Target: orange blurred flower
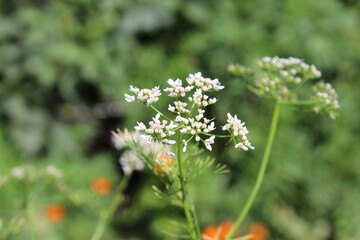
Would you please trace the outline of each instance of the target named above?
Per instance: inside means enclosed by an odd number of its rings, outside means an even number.
[[[230,221],[224,221],[218,226],[213,225],[209,226],[203,230],[202,235],[202,240],[225,240],[229,232],[233,226],[234,224],[234,222]],[[239,235],[240,231],[239,228],[234,235],[233,237],[237,237]]]
[[[252,224],[249,228],[248,233],[253,235],[251,239],[252,240],[263,240],[265,239],[267,234],[267,230],[265,226],[264,225],[259,223],[254,223],[256,224]]]
[[[155,161],[155,165],[156,171],[158,174],[162,174],[164,170],[165,172],[169,166],[170,167],[175,159],[174,154],[170,153],[171,152],[167,152],[159,155]]]
[[[46,215],[49,220],[53,222],[57,222],[61,221],[64,217],[66,213],[66,211],[64,207],[60,204],[59,203],[55,203],[48,206],[47,205],[46,211]]]
[[[111,191],[112,187],[112,185],[110,181],[106,178],[102,177],[97,177],[99,178],[95,178],[91,183],[91,188],[93,192],[98,194],[103,195],[107,194]]]
[[[216,239],[216,236],[218,232],[218,226],[214,225],[211,225],[207,227],[203,230],[202,234],[203,236],[203,238],[201,239],[205,240],[212,239]]]

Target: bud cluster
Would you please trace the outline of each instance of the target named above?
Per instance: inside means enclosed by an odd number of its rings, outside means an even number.
[[[295,90],[305,81],[312,78],[317,78],[321,77],[321,72],[317,70],[314,65],[309,65],[300,59],[294,58],[265,57],[260,60],[256,61],[258,65],[264,72],[263,76],[260,81],[256,81],[255,85],[258,91],[259,95],[264,95],[269,97],[274,98],[280,101],[289,101],[296,100],[297,96],[294,90]]]
[[[314,108],[312,109],[316,112],[320,112],[323,111],[328,113],[330,117],[334,119],[338,116],[338,112],[340,107],[337,94],[335,90],[331,85],[330,83],[326,83],[323,81],[321,81],[314,85],[312,89],[313,93],[313,99],[314,99],[316,103]]]
[[[228,67],[228,71],[236,75],[243,77],[246,75],[254,77],[254,85],[250,87],[252,91],[261,96],[264,96],[272,98],[282,102],[287,102],[291,104],[311,106],[315,112],[325,112],[329,114],[331,118],[335,119],[338,115],[340,106],[336,92],[329,83],[325,83],[322,81],[312,87],[312,98],[305,100],[298,100],[297,90],[301,87],[304,82],[310,79],[320,78],[322,74],[314,65],[309,65],[302,60],[297,58],[264,57],[260,60],[257,60],[257,65],[261,70],[259,76],[257,71],[252,71],[239,64],[230,64]],[[308,95],[310,98],[310,93]]]
[[[295,79],[294,80],[294,76],[299,75],[303,75],[306,79],[313,78],[317,78],[321,77],[321,72],[313,65],[309,65],[302,60],[298,58],[294,58],[292,57],[288,58],[270,57],[265,57],[257,61],[258,66],[263,70],[276,73],[279,72],[284,76],[291,75],[293,77],[288,79],[291,81],[299,81]]]

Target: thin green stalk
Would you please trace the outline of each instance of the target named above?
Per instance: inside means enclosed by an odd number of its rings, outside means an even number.
[[[152,105],[149,105],[154,111],[158,113],[162,116],[171,121],[172,119],[168,117],[162,113],[156,108]]]
[[[26,206],[26,215],[29,227],[29,229],[31,237],[32,240],[38,240],[36,232],[35,227],[32,210],[31,207],[31,192],[29,190],[29,186],[27,186],[28,190],[27,189]]]
[[[262,183],[269,158],[274,138],[276,131],[277,124],[279,116],[280,108],[280,103],[276,102],[275,108],[273,114],[270,131],[267,142],[264,154],[262,160],[261,164],[255,184],[249,197],[239,216],[237,220],[228,234],[226,238],[226,240],[227,240],[231,239],[242,222],[246,216],[254,201]]]
[[[316,101],[312,100],[297,100],[295,101],[285,102],[281,102],[281,104],[288,105],[312,105],[316,103]]]
[[[178,144],[178,155],[177,155],[179,171],[180,178],[181,192],[181,199],[182,205],[184,209],[185,215],[190,228],[190,234],[192,239],[195,240],[199,239],[197,232],[197,227],[194,226],[194,223],[193,218],[191,212],[191,207],[190,209],[188,203],[186,200],[186,194],[184,184],[184,179],[182,169],[182,148],[181,150],[182,135],[183,134],[179,133]]]
[[[91,240],[100,240],[102,237],[108,224],[112,217],[116,209],[123,199],[123,192],[129,181],[131,177],[131,174],[125,174],[122,180],[119,184],[116,190],[116,194],[108,208],[104,210],[100,213],[99,220],[96,228],[91,238]]]
[[[37,240],[37,237],[34,225],[33,216],[31,209],[30,203],[28,199],[26,205],[26,213],[29,226],[30,233],[31,235],[31,239],[33,240]]]
[[[199,225],[196,213],[195,206],[196,205],[192,204],[191,211],[194,222],[195,228],[196,226],[196,230],[197,236],[201,236],[200,226]]]

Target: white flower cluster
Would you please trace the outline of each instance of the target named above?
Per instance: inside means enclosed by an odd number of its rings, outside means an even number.
[[[182,135],[183,151],[186,151],[188,142],[194,138],[197,142],[202,141],[207,149],[211,151],[216,137],[211,132],[215,130],[215,123],[211,120],[203,116],[205,112],[204,108],[217,102],[218,98],[212,98],[204,93],[222,90],[225,87],[221,85],[218,79],[212,79],[203,77],[201,73],[199,72],[194,74],[191,74],[186,78],[187,86],[183,86],[183,81],[179,79],[174,80],[170,79],[166,82],[171,86],[163,90],[171,97],[176,98],[173,104],[169,104],[168,109],[171,112],[177,115],[173,121],[160,120],[160,117],[165,115],[158,113],[149,124],[148,128],[144,123],[139,122],[135,129],[144,133],[142,137],[147,143],[156,140],[164,144],[175,144],[177,141],[170,139],[178,130]],[[140,93],[145,90],[142,90],[130,86],[130,91],[139,95],[135,96],[125,95],[127,102],[133,102],[139,99]],[[247,142],[243,141],[244,146],[251,148],[251,144]],[[236,148],[241,147],[238,143]],[[155,99],[158,100],[158,94]],[[157,87],[156,91],[160,91]],[[151,100],[148,104],[152,104]],[[187,108],[190,104],[191,108]],[[187,139],[186,135],[190,135]],[[148,100],[148,98],[143,100]]]
[[[255,85],[257,88],[260,95],[265,95],[270,97],[275,98],[280,101],[288,101],[295,100],[297,97],[293,90],[300,86],[303,82],[309,79],[314,78],[318,78],[321,76],[321,72],[313,65],[309,65],[300,59],[291,57],[289,58],[269,57],[265,57],[257,62],[259,67],[265,72],[261,80],[256,82]]]
[[[10,171],[11,175],[16,178],[19,179],[24,179],[26,172],[27,166],[19,166],[12,168]]]
[[[12,168],[10,171],[11,176],[20,180],[33,181],[40,178],[40,177],[44,176],[44,174],[58,179],[62,177],[64,172],[53,165],[48,165],[45,169],[40,171],[32,165],[20,165],[22,166],[17,166]]]
[[[238,142],[237,144],[236,142],[235,148],[241,148],[247,152],[249,148],[250,149],[254,150],[254,148],[249,141],[246,136],[249,132],[246,126],[245,127],[245,122],[243,122],[239,119],[238,119],[236,115],[234,117],[229,113],[228,112],[227,117],[228,117],[226,126],[225,124],[222,129],[225,130],[229,131],[233,137],[234,140]]]
[[[183,134],[190,134],[191,136],[189,140],[185,141],[185,139],[183,142],[184,146],[183,150],[185,153],[186,149],[187,143],[191,138],[195,137],[196,142],[203,141],[207,149],[211,151],[212,149],[211,145],[209,145],[214,143],[214,137],[216,136],[211,136],[211,137],[205,140],[203,140],[200,136],[200,134],[207,135],[214,130],[215,130],[215,125],[213,121],[203,117],[205,116],[203,114],[206,112],[202,109],[198,109],[198,115],[197,115],[193,118],[191,117],[187,118],[179,116],[176,117],[176,121],[180,123],[180,132]],[[211,138],[212,140],[209,139]]]
[[[196,88],[200,89],[204,92],[215,90],[216,91],[221,90],[225,87],[223,86],[221,86],[221,84],[218,79],[211,80],[210,78],[204,78],[201,73],[202,72],[200,72],[193,74],[189,74],[189,77],[187,78],[186,79],[189,85],[192,86],[192,85],[196,86]]]
[[[160,121],[160,114],[158,113],[153,119],[153,120],[149,122],[149,127],[147,128],[144,123],[140,122],[138,122],[138,126],[135,127],[136,130],[145,132],[147,134],[141,136],[144,140],[150,143],[151,142],[156,139],[164,144],[174,144],[177,142],[174,140],[170,140],[166,137],[172,136],[176,133],[173,131],[178,125],[171,121],[170,121],[169,125],[167,120],[164,120]]]
[[[174,101],[174,105],[176,106],[173,106],[169,104],[168,110],[175,113],[175,112],[180,115],[182,113],[187,113],[191,112],[187,109],[186,110],[187,103],[179,101]]]
[[[161,91],[158,86],[151,89],[141,89],[134,87],[131,84],[130,87],[130,91],[136,94],[134,95],[136,96],[132,95],[124,94],[126,102],[134,102],[137,100],[138,102],[145,103],[149,105],[159,100],[159,96],[161,95]]]
[[[133,143],[134,143],[140,148],[142,152],[148,155],[152,152],[157,152],[164,151],[164,147],[159,143],[156,141],[150,143],[145,141],[141,135],[138,131],[130,132],[129,133],[127,129],[124,129],[124,133],[119,130],[118,129],[118,133],[113,132],[112,140],[115,148],[118,150],[121,150],[125,148],[132,148]]]
[[[171,87],[164,89],[165,92],[169,92],[169,96],[172,97],[185,97],[186,93],[192,90],[193,88],[193,86],[191,86],[183,87],[182,82],[182,80],[178,79],[174,81],[175,80],[169,79],[167,82]]]
[[[136,152],[137,151],[131,150],[127,151],[125,151],[119,159],[119,163],[121,166],[125,174],[130,174],[134,171],[136,170],[139,171],[143,170],[144,166],[144,164],[139,158]]]
[[[312,89],[313,91],[313,98],[316,102],[316,106],[312,109],[316,112],[324,111],[328,113],[330,117],[334,119],[338,116],[338,112],[340,107],[337,94],[335,90],[331,85],[330,83],[326,83],[323,81],[321,81],[314,85]]]
[[[56,166],[52,165],[48,165],[45,170],[46,170],[46,173],[51,176],[56,178],[60,178],[64,175],[63,174],[62,170],[58,169]]]
[[[148,156],[152,156],[158,153],[167,149],[157,142],[156,141],[151,143],[146,142],[141,136],[139,132],[128,132],[126,128],[123,133],[120,130],[118,134],[114,133],[113,134],[114,137],[112,139],[114,143],[116,149],[120,150],[124,148],[128,147],[132,148],[135,144],[140,151],[144,154]],[[121,166],[125,174],[129,174],[136,170],[141,171],[144,167],[144,163],[135,150],[126,150],[119,159],[119,163]]]
[[[209,105],[213,104],[217,102],[217,99],[215,98],[208,98],[210,97],[204,94],[203,94],[201,89],[197,89],[193,95],[193,96],[188,98],[189,101],[194,103],[197,107],[205,107]]]

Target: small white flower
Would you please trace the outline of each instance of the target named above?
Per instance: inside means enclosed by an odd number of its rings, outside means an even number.
[[[205,147],[210,151],[212,151],[212,146],[210,145],[215,143],[214,142],[215,136],[214,135],[204,141]]]
[[[135,102],[135,96],[127,95],[129,94],[124,94],[125,98],[126,101],[129,102]]]
[[[135,126],[134,128],[139,131],[143,131],[147,128],[146,127],[142,122],[137,122],[138,126]]]
[[[148,143],[151,143],[153,140],[152,136],[148,135],[141,135],[141,138]]]
[[[140,89],[132,86],[131,84],[130,86],[130,91],[137,94],[138,92],[139,94]]]
[[[137,154],[136,151],[132,150],[128,151],[125,151],[122,155],[119,160],[119,164],[120,164],[125,174],[127,174],[127,175],[131,173],[135,170],[140,171],[144,168],[144,164],[140,159]]]
[[[184,151],[182,152],[186,152],[187,146],[187,141],[184,140],[182,141],[183,145],[184,145],[182,150]]]
[[[25,176],[25,168],[22,166],[18,166],[11,169],[11,175],[18,179],[23,179]]]
[[[164,144],[166,144],[171,145],[176,144],[176,141],[174,140],[164,139],[162,140]]]
[[[59,178],[63,176],[63,172],[59,169],[57,168],[53,165],[50,165],[46,167],[46,173],[55,177]]]
[[[169,104],[168,110],[172,112],[175,112],[176,110],[174,106],[172,106]]]

